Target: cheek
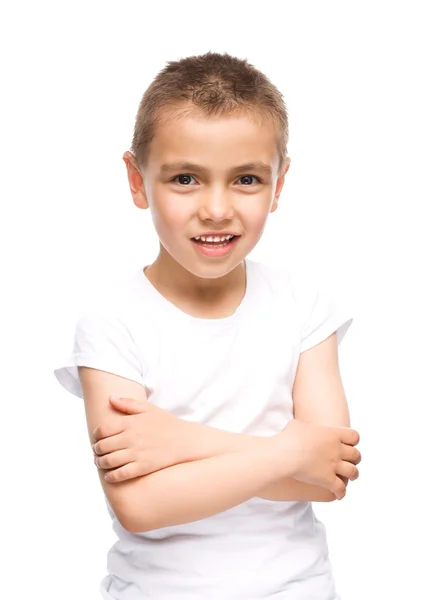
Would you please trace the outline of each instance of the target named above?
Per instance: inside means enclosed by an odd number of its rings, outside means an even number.
[[[191,216],[189,204],[184,198],[168,197],[162,195],[161,200],[153,198],[150,206],[153,223],[157,231],[169,236],[173,235],[174,231],[179,232],[183,227],[187,227],[188,221]]]
[[[241,210],[241,214],[244,221],[245,226],[254,233],[262,232],[270,212],[270,209],[273,201],[269,198],[256,198],[250,205],[246,205],[244,209]]]

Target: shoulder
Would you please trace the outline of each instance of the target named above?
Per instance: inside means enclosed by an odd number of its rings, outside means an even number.
[[[141,323],[145,320],[149,320],[152,310],[150,299],[149,291],[146,286],[141,271],[137,271],[119,280],[105,281],[89,293],[81,303],[79,314],[80,320],[85,319],[92,319],[106,321],[110,320],[120,323],[124,326],[131,324],[135,318]]]
[[[338,280],[332,273],[316,268],[305,263],[295,264],[291,264],[273,265],[261,262],[254,261],[250,261],[250,267],[258,280],[261,279],[267,283],[271,289],[290,293],[295,302],[299,305],[312,305],[317,299],[320,294],[326,292],[333,295],[342,293],[342,286],[339,285]]]
[[[273,293],[279,295],[284,294],[288,296],[298,305],[305,305],[314,301],[320,286],[320,277],[311,269],[305,266],[289,265],[290,264],[275,265],[254,261],[249,261],[250,268],[254,278],[258,283],[262,281]]]
[[[344,325],[338,334],[339,342],[343,337],[344,333],[352,320],[352,314],[354,310],[353,302],[349,294],[349,282],[347,277],[340,279],[339,274],[319,269],[306,264],[302,264],[277,266],[251,261],[251,267],[256,283],[265,282],[273,297],[278,303],[280,310],[290,310],[302,327],[304,337],[314,331],[319,334],[323,326],[327,330],[331,327]]]

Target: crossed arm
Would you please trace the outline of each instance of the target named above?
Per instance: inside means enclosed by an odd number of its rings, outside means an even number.
[[[331,501],[335,499],[334,493],[321,487],[304,483],[290,477],[278,476],[265,454],[262,438],[222,431],[202,424],[186,422],[188,438],[193,443],[191,462],[179,463],[144,476],[117,483],[108,483],[103,476],[105,471],[99,471],[102,486],[118,519],[127,530],[139,532],[198,520],[229,509],[255,496],[271,500]],[[348,408],[339,370],[336,333],[320,344],[301,354],[293,388],[294,417],[301,421],[321,425],[349,427]],[[92,433],[97,425],[117,418],[119,413],[112,408],[108,401],[109,394],[145,400],[145,389],[135,382],[104,372],[82,367],[79,372],[84,394],[88,427],[91,443],[95,442]]]

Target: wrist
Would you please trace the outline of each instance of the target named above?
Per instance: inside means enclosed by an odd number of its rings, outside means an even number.
[[[266,443],[265,447],[271,466],[277,474],[277,481],[284,479],[294,478],[295,470],[294,460],[292,458],[290,450],[286,441],[285,433],[281,432],[264,439]]]

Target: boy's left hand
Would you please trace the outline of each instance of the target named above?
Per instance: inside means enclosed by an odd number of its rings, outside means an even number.
[[[107,423],[96,427],[93,433],[95,441],[92,447],[97,467],[109,471],[105,477],[109,483],[115,483],[142,476],[185,461],[186,457],[185,447],[187,443],[187,422],[156,406],[129,398],[116,398],[110,397],[110,403],[117,410],[125,414],[119,422],[115,421],[113,425]]]

